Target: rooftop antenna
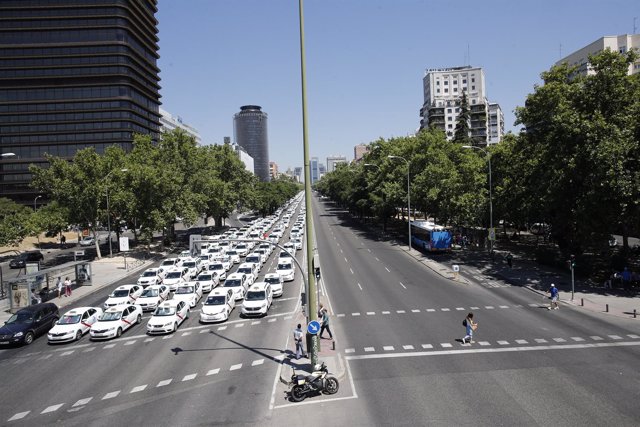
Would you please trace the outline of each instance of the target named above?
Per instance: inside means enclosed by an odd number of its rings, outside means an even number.
[[[559,56],[561,60],[562,58],[562,43],[560,43],[559,46]]]
[[[467,47],[467,65],[471,66],[470,65],[470,47],[468,42]]]
[[[636,34],[637,26],[636,27],[636,22],[638,18],[636,17],[634,17],[633,20],[633,34]]]

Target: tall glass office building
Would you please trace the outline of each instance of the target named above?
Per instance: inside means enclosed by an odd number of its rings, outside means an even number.
[[[261,107],[254,105],[241,106],[241,112],[234,114],[234,130],[236,143],[246,150],[246,152],[254,159],[254,174],[262,181],[270,181],[269,166],[268,141],[267,126],[267,114],[261,111]]]
[[[0,150],[3,154],[0,165],[0,197],[9,197],[24,204],[33,199],[34,190],[29,187],[31,177],[27,170],[30,164],[46,166],[45,154],[71,159],[77,150],[92,146],[100,154],[110,145],[118,145],[129,151],[132,146],[133,133],[150,134],[157,140],[160,125],[158,60],[157,0],[0,0]]]

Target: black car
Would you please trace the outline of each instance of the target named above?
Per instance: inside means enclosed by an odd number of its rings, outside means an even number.
[[[27,262],[36,262],[41,261],[45,258],[42,253],[38,251],[28,251],[23,253],[22,253],[12,260],[11,260],[9,264],[10,268],[24,268]]]
[[[14,344],[23,344],[28,345],[32,343],[35,337],[47,333],[55,324],[59,318],[59,311],[57,306],[52,303],[42,303],[26,307],[20,310],[11,316],[0,329],[0,347],[5,347]]]

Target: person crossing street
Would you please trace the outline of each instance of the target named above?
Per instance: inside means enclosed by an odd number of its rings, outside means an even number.
[[[549,290],[548,291],[550,294],[551,298],[551,302],[549,308],[548,306],[548,310],[555,309],[559,309],[558,301],[559,293],[559,292],[556,286],[552,283]]]

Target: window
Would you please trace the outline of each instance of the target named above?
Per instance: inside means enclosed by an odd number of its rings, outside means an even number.
[[[448,93],[448,88],[446,88],[444,89],[445,93]]]
[[[448,113],[452,113],[452,109],[450,108],[448,108],[447,111]]]
[[[467,82],[466,78],[465,80],[464,78],[462,81],[463,84],[466,84]]]
[[[472,83],[475,82],[475,78],[473,76],[471,80]]]
[[[472,85],[472,90],[475,90],[476,86],[475,88],[475,85]]]
[[[453,89],[454,92],[458,92],[458,88],[456,87],[454,88]]]
[[[449,82],[448,81],[444,81],[444,85],[448,85]]]
[[[448,129],[452,129],[453,127],[453,125],[452,124],[448,124],[447,127]]]
[[[453,117],[451,116],[447,116],[447,121],[453,121]]]
[[[436,93],[440,93],[440,89],[438,89],[437,88]]]
[[[456,85],[458,84],[458,81],[457,80],[453,80],[453,84]]]
[[[440,81],[436,81],[436,85],[439,86],[440,85]]]

